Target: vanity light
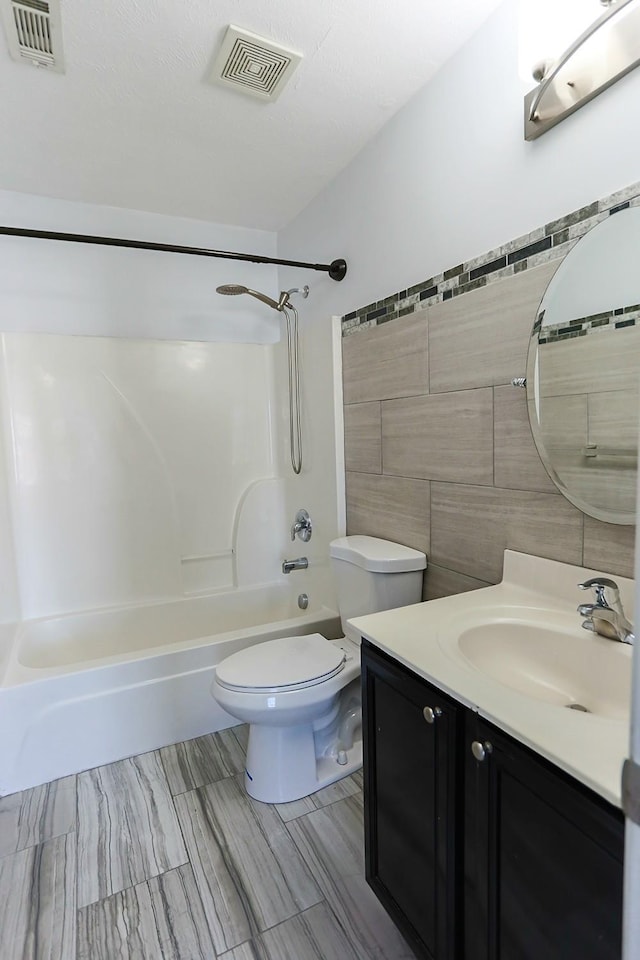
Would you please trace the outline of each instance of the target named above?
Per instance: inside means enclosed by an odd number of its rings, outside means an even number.
[[[640,64],[640,0],[600,0],[607,9],[567,49],[560,57],[551,63],[543,61],[534,68],[534,77],[540,84],[525,97],[525,140],[533,140],[574,112],[631,70]]]

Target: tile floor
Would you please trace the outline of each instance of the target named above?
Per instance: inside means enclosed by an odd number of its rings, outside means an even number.
[[[364,881],[362,774],[351,776],[308,798],[288,804],[266,805],[248,799],[242,785],[247,728],[238,727],[92,770],[0,800],[0,959],[5,960],[384,960],[413,960],[414,956]]]

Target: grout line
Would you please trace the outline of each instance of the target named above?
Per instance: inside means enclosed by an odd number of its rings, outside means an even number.
[[[428,550],[426,551],[427,555],[427,571],[431,550],[432,519],[431,508],[432,495],[431,486],[432,486],[431,481],[428,481],[427,500],[428,517],[427,530],[427,540]],[[426,577],[426,570],[423,580],[423,588],[424,586],[424,580]]]
[[[256,932],[254,936],[231,948],[227,951],[219,956],[218,960],[223,960],[228,955],[248,944],[252,945],[263,937],[266,933],[274,930],[284,925],[297,918],[302,917],[310,911],[321,905],[325,905],[333,915],[337,923],[342,927],[339,920],[334,914],[330,904],[323,894],[321,899],[309,907],[299,911],[291,916],[272,925],[262,930]],[[309,868],[309,865],[304,861],[305,865]]]
[[[493,470],[492,475],[492,486],[496,488],[496,435],[496,405],[495,386],[492,386],[492,463]]]
[[[384,475],[384,453],[383,440],[382,417],[382,406],[383,400],[378,400],[378,414],[379,436],[380,451],[379,464],[380,464],[379,475]]]
[[[345,796],[337,797],[336,799],[324,804],[316,804],[315,800],[311,799],[311,801],[314,805],[314,809],[305,811],[297,816],[285,821],[282,817],[282,814],[278,807],[284,804],[273,804],[281,818],[284,825],[288,828],[288,823],[296,822],[307,816],[314,814],[322,810],[327,810],[336,804],[352,798],[358,795],[358,793],[363,792],[361,787],[357,787],[355,792]],[[353,773],[347,777],[342,779],[347,780],[353,778]],[[300,798],[300,801],[291,801],[291,803],[300,802],[306,798]],[[308,798],[313,798],[316,794],[311,794]]]
[[[450,389],[431,391],[424,393],[420,393],[389,397],[376,397],[365,400],[353,401],[349,403],[345,403],[345,407],[377,402],[386,403],[433,397],[438,397],[452,394],[456,394],[485,389],[492,389],[498,387],[511,386],[511,382],[506,380],[504,381],[478,384]],[[515,390],[519,388],[512,388]]]
[[[485,490],[492,490],[512,493],[535,494],[554,497],[563,497],[559,490],[551,491],[526,488],[518,488],[502,486],[497,486],[493,484],[470,483],[466,481],[443,479],[428,477],[403,477],[395,475],[386,475],[392,478],[414,480],[422,482],[428,482],[432,484],[446,484],[454,486],[463,486]]]
[[[447,572],[473,580],[477,581],[485,586],[491,586],[496,585],[491,581],[487,581],[477,577],[467,574],[462,571],[457,570],[451,567],[446,566],[436,561],[433,561],[428,565],[436,567]]]
[[[40,847],[55,840],[75,834],[77,838],[77,828],[72,829],[58,833],[40,840],[4,854],[0,858],[0,864],[4,861],[17,856],[35,848]],[[77,858],[77,842],[76,844],[76,860]]]
[[[74,885],[75,899],[74,903],[77,917],[78,911],[79,881],[79,835],[80,820],[79,789],[79,774],[75,774],[75,829],[76,837],[74,861]],[[76,936],[77,934],[77,919],[76,921]]]
[[[181,863],[170,867],[135,883],[129,884],[125,887],[84,905],[78,906],[76,901],[76,914],[96,906],[117,897],[126,892],[145,885],[158,878],[186,866],[192,867],[190,860],[188,859]]]

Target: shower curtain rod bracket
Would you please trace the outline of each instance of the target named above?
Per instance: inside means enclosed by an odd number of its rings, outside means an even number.
[[[347,265],[345,259],[335,259],[329,264],[310,263],[242,253],[135,240],[39,230],[15,227],[0,226],[0,235],[52,240],[157,251],[225,259],[309,269],[317,271],[327,272],[331,279],[338,282],[343,280],[347,271]]]
[[[347,271],[347,262],[343,259],[335,259],[329,266],[329,274],[330,278],[338,282],[343,280]]]

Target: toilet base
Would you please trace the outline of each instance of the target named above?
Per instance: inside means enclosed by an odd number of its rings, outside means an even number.
[[[282,727],[257,725],[250,726],[245,775],[245,785],[248,795],[259,801],[271,803],[285,803],[303,798],[357,771],[362,766],[363,746],[361,737],[354,740],[353,746],[346,750],[346,763],[339,764],[334,756],[326,755],[316,757],[314,732],[312,724]]]

